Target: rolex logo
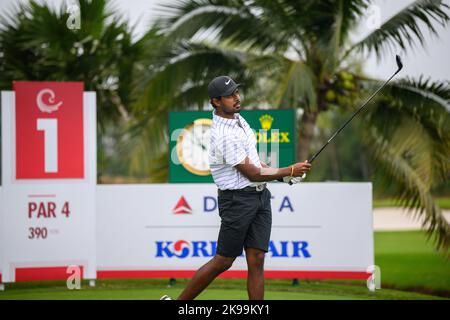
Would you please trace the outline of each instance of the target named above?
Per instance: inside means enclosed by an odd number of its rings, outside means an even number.
[[[265,114],[259,118],[259,120],[261,124],[262,129],[266,130],[270,130],[272,125],[272,123],[274,119],[273,117],[267,114]]]

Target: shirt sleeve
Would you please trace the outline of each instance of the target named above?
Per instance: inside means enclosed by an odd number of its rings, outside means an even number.
[[[234,166],[242,162],[247,156],[244,145],[244,142],[236,136],[232,135],[228,136],[225,136],[220,139],[218,145],[217,144],[219,157],[223,162],[223,164]]]

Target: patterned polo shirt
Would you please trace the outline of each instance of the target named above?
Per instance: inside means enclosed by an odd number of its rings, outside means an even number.
[[[262,167],[256,147],[256,138],[254,133],[245,119],[239,114],[235,114],[235,119],[224,118],[219,116],[213,110],[213,122],[210,133],[210,141],[209,162],[213,180],[220,190],[231,190],[240,189],[249,186],[255,186],[261,183],[253,183],[235,168],[236,165],[241,163],[247,156],[253,164],[258,167]]]

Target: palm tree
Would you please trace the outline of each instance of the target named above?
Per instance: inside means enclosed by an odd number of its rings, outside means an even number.
[[[105,0],[78,0],[81,24],[79,29],[69,29],[67,24],[69,13],[64,5],[57,9],[53,9],[47,5],[34,1],[17,5],[0,18],[0,89],[10,91],[13,80],[67,81],[82,81],[86,91],[95,91],[97,95],[99,144],[98,165],[99,173],[107,169],[105,149],[102,142],[104,137],[111,137],[111,131],[119,131],[117,124],[128,123],[130,107],[138,94],[136,75],[144,66],[139,64],[144,42],[151,42],[152,32],[148,33],[144,38],[134,41],[132,37],[132,30],[128,25]],[[113,158],[121,156],[116,153]]]
[[[126,22],[122,21],[112,8],[108,8],[105,0],[92,1],[80,0],[78,4],[81,18],[81,29],[69,29],[67,23],[69,16],[67,9],[64,5],[55,10],[46,5],[33,1],[26,4],[19,4],[8,14],[2,17],[0,27],[0,48],[2,52],[0,85],[2,89],[11,88],[11,80],[26,80],[83,81],[85,85],[85,90],[92,90],[98,93],[99,118],[102,125],[108,120],[122,118],[128,111],[133,85],[133,64],[139,53],[139,46],[132,42],[131,31]]]
[[[318,117],[326,112],[352,111],[381,81],[364,76],[360,71],[361,53],[375,53],[380,60],[386,50],[396,46],[403,50],[426,43],[423,28],[436,35],[435,23],[446,26],[449,20],[449,6],[440,0],[418,0],[398,12],[358,42],[351,42],[351,33],[364,16],[364,11],[372,1],[366,0],[179,0],[161,6],[162,16],[156,25],[166,37],[166,51],[160,55],[161,65],[147,73],[145,94],[138,102],[136,110],[143,115],[140,127],[145,128],[148,122],[160,124],[152,128],[157,131],[165,128],[161,121],[166,110],[173,110],[175,105],[179,108],[201,109],[206,104],[206,82],[218,73],[227,73],[245,80],[250,101],[299,110],[299,133],[297,159],[304,160],[314,151],[311,147]],[[447,252],[450,244],[450,228],[433,199],[431,189],[448,178],[450,142],[449,117],[450,83],[421,79],[403,79],[391,83],[384,93],[376,99],[364,114],[362,135],[376,165],[375,176],[396,185],[396,197],[404,207],[415,209],[426,218],[424,224],[430,237],[437,231],[436,246]],[[158,145],[158,139],[146,141]]]

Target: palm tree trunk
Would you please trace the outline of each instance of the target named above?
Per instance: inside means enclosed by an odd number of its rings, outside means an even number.
[[[318,112],[305,112],[302,117],[300,121],[300,127],[297,146],[297,161],[304,161],[308,158],[309,154],[310,146],[314,133]]]
[[[361,146],[360,149],[360,153],[359,151],[360,157],[360,164],[362,176],[364,181],[369,181],[370,177],[370,173],[369,168],[367,161],[366,155],[363,148]]]
[[[338,157],[336,143],[332,143],[334,144],[330,144],[329,148],[331,161],[331,165],[333,178],[335,181],[340,181],[341,179],[339,162],[339,158]]]

